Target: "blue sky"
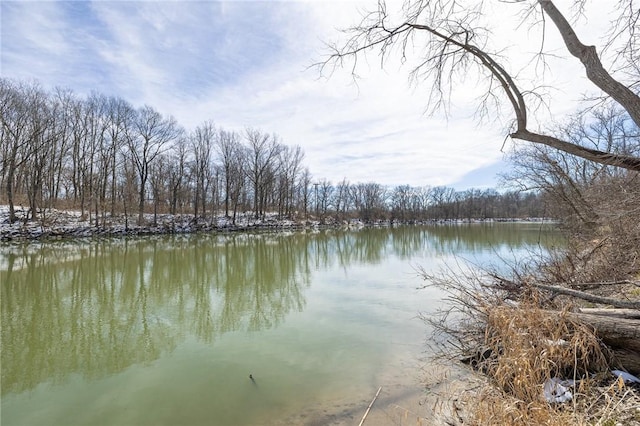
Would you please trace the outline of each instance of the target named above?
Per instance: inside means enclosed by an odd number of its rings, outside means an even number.
[[[282,143],[301,146],[306,154],[305,162],[316,179],[329,179],[335,183],[345,178],[352,182],[376,182],[388,185],[447,185],[459,188],[496,186],[495,173],[506,168],[501,151],[505,136],[499,123],[479,124],[474,118],[473,90],[455,92],[449,117],[425,115],[427,88],[409,85],[407,68],[392,64],[381,71],[375,55],[358,70],[363,78],[354,84],[348,70],[339,70],[329,79],[320,77],[317,70],[308,67],[325,55],[324,43],[340,38],[337,29],[357,23],[362,10],[375,6],[375,1],[113,1],[0,1],[1,24],[0,74],[4,77],[39,81],[45,88],[64,87],[83,95],[93,91],[122,97],[138,107],[147,103],[165,115],[172,115],[189,130],[208,119],[224,129],[241,131],[248,126],[279,135]]]

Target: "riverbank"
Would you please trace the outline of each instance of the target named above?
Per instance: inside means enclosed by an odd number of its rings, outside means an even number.
[[[288,220],[276,220],[274,216],[269,216],[263,220],[255,219],[252,215],[246,214],[238,215],[235,222],[224,216],[219,216],[213,219],[195,219],[193,215],[145,214],[144,219],[144,224],[138,225],[135,218],[122,215],[100,217],[97,222],[77,211],[51,210],[38,220],[25,221],[26,210],[16,209],[17,222],[9,223],[9,215],[7,206],[0,206],[0,241],[6,241],[52,239],[61,238],[110,237],[144,235],[183,234],[202,232],[233,232],[251,230],[291,230],[317,226],[319,223]]]
[[[122,215],[100,217],[96,220],[77,211],[57,210],[49,210],[38,219],[25,221],[27,210],[18,207],[15,211],[18,220],[13,223],[9,223],[9,211],[7,206],[0,205],[0,241],[46,240],[47,239],[152,235],[186,234],[204,232],[282,231],[311,230],[328,227],[357,228],[367,226],[390,226],[404,224],[444,224],[467,223],[516,222],[532,222],[549,223],[553,220],[547,218],[477,219],[463,219],[416,221],[405,222],[393,220],[366,222],[359,219],[337,220],[332,217],[322,218],[292,219],[279,217],[275,214],[267,214],[261,218],[256,218],[252,212],[238,214],[235,221],[223,215],[219,215],[213,218],[195,218],[190,214],[144,214],[144,224],[138,225],[135,218]]]

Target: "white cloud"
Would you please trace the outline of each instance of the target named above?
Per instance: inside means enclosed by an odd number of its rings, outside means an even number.
[[[65,28],[65,20],[58,3],[44,3],[35,9],[33,4],[22,2],[2,2],[1,24],[2,46],[1,52],[2,58],[1,65],[3,74],[21,71],[25,78],[37,78],[37,73],[42,71],[44,66],[53,67],[54,72],[60,70],[62,64],[57,63],[56,58],[64,57],[70,50],[69,42],[63,35]]]
[[[7,0],[2,2],[2,74],[6,77],[39,79],[45,87],[64,86],[85,94],[92,90],[123,97],[136,105],[148,104],[166,114],[172,114],[188,129],[212,118],[219,126],[239,131],[248,126],[279,134],[285,144],[302,146],[306,154],[305,162],[317,178],[415,185],[452,185],[477,168],[488,170],[501,159],[503,120],[479,128],[473,118],[477,85],[472,75],[454,88],[450,118],[425,116],[427,85],[408,87],[408,66],[392,61],[381,71],[378,57],[370,54],[368,66],[357,69],[362,78],[354,85],[348,70],[337,70],[330,79],[321,78],[309,65],[322,58],[324,43],[340,37],[337,30],[358,23],[361,10],[376,4],[370,1],[213,2],[169,1],[22,2]],[[559,88],[550,114],[540,114],[541,122],[571,110],[583,89],[580,65],[572,59],[551,59],[554,73],[545,75],[545,82]],[[527,64],[517,55],[537,49],[539,37],[530,32],[528,41],[498,28],[495,34],[509,55],[512,68],[520,71]],[[551,27],[546,39],[550,46],[561,46]],[[534,75],[519,71],[525,82]],[[499,8],[511,10],[504,2]]]

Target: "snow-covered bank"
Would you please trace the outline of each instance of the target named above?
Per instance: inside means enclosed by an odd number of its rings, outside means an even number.
[[[239,214],[234,225],[231,219],[223,216],[195,220],[193,215],[158,215],[155,219],[153,214],[145,215],[145,225],[136,225],[136,218],[119,216],[99,218],[96,225],[95,218],[90,222],[88,217],[82,217],[78,212],[54,210],[48,211],[40,220],[32,221],[24,221],[26,210],[16,209],[17,220],[13,224],[9,223],[9,214],[7,206],[0,206],[0,241],[28,240],[58,238],[76,238],[102,236],[181,234],[201,232],[231,232],[253,230],[289,230],[319,227],[321,222],[313,221],[296,221],[284,219],[277,219],[275,215],[268,215],[263,219],[255,219],[252,214]]]
[[[193,215],[181,215],[159,214],[154,218],[154,214],[146,214],[144,218],[145,225],[136,225],[137,217],[113,216],[99,217],[96,225],[95,217],[90,221],[88,216],[82,217],[78,211],[49,210],[37,220],[25,221],[26,210],[18,207],[15,212],[18,220],[9,224],[9,207],[0,205],[0,241],[11,241],[94,237],[99,236],[112,237],[117,236],[179,234],[185,234],[201,232],[277,231],[311,229],[323,227],[338,227],[359,228],[365,226],[392,226],[403,222],[383,220],[367,223],[357,219],[339,220],[329,217],[322,220],[295,220],[279,218],[276,214],[268,214],[257,220],[252,212],[238,214],[235,223],[229,218],[223,215],[205,219],[201,218],[194,219]],[[465,219],[414,221],[407,222],[414,225],[429,224],[453,224],[511,222],[542,222],[549,223],[554,221],[546,218],[529,218],[525,219]]]

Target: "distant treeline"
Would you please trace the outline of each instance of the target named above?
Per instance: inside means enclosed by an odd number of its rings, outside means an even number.
[[[206,121],[191,131],[186,131],[172,116],[165,116],[150,106],[135,108],[124,99],[97,93],[81,97],[66,89],[45,90],[37,84],[4,79],[0,80],[0,183],[2,188],[0,202],[9,205],[11,222],[16,221],[15,205],[28,207],[27,220],[41,219],[41,213],[53,208],[78,209],[98,226],[116,214],[136,218],[141,225],[144,213],[191,214],[202,219],[222,214],[235,219],[237,212],[253,212],[257,219],[272,211],[284,218],[359,218],[366,221],[393,219],[405,221],[439,219],[529,217],[546,215],[540,197],[535,193],[499,193],[494,190],[471,190],[460,192],[448,187],[412,187],[407,185],[389,188],[377,183],[350,183],[345,179],[335,185],[325,179],[315,179],[303,163],[304,153],[300,147],[283,144],[278,136],[248,127],[241,132],[227,131]]]

